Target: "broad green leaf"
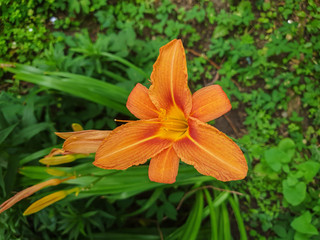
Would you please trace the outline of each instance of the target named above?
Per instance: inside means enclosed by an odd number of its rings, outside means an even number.
[[[294,186],[298,183],[298,180],[295,176],[289,175],[287,178],[287,182],[288,186],[291,186],[289,187]]]
[[[294,236],[294,240],[309,240],[312,235],[304,234],[299,232],[295,232]]]
[[[291,223],[291,227],[297,231],[298,232],[305,234],[313,235],[317,235],[318,233],[318,231],[315,226],[313,226],[311,222],[312,220],[312,216],[310,212],[309,211],[305,211],[301,216],[295,218]]]
[[[309,161],[302,163],[297,166],[298,169],[303,172],[303,175],[305,179],[309,182],[313,180],[313,179],[317,174],[320,168],[320,163],[313,161]]]
[[[178,191],[171,193],[168,198],[169,201],[173,203],[178,203],[182,198],[184,194],[184,192],[182,191]]]
[[[284,239],[287,237],[287,232],[285,226],[283,226],[280,224],[276,224],[275,226],[274,224],[273,230],[278,236]]]
[[[289,138],[284,138],[286,139],[283,139],[279,142],[278,147],[278,148],[286,153],[288,158],[287,158],[290,162],[295,153],[295,144],[293,140]]]
[[[295,206],[299,204],[305,199],[306,193],[306,185],[304,182],[300,182],[295,185],[291,186],[290,185],[288,181],[289,180],[283,180],[282,182],[284,198],[292,205]]]
[[[169,202],[167,200],[163,205],[164,210],[164,214],[170,218],[171,219],[176,220],[177,212],[176,208]]]
[[[270,167],[272,169],[277,172],[279,172],[281,169],[282,163],[281,165],[282,159],[288,158],[287,157],[287,155],[282,151],[277,148],[273,148],[266,150],[264,153],[265,159],[267,163]]]

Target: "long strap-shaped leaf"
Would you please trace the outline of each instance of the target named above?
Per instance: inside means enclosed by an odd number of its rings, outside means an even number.
[[[193,240],[197,239],[198,234],[201,226],[202,220],[203,208],[204,204],[203,197],[203,192],[199,190],[196,194],[196,200],[185,225],[184,226],[184,230],[183,234],[181,238],[183,240]]]
[[[12,67],[4,67],[5,70],[15,74],[15,78],[20,80],[29,82],[71,94],[78,97],[86,99],[111,108],[129,116],[131,115],[125,106],[129,91],[112,84],[101,81],[90,77],[64,72],[47,72],[31,66],[16,64]]]
[[[117,61],[121,63],[130,68],[134,69],[135,71],[148,79],[149,77],[143,70],[125,59],[118,56],[114,54],[107,52],[90,52],[84,49],[76,48],[71,48],[70,50],[72,51],[81,53],[89,55],[95,55],[108,57],[114,61]]]

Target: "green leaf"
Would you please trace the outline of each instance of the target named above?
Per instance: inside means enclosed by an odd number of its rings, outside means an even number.
[[[220,193],[214,200],[213,203],[213,207],[216,208],[218,207],[227,200],[230,194],[229,192],[224,192]]]
[[[264,153],[265,159],[267,163],[273,171],[279,172],[281,169],[282,164],[280,163],[284,160],[282,159],[286,159],[287,157],[286,153],[285,153],[277,148],[273,148],[266,150]]]
[[[282,182],[284,198],[292,205],[295,206],[299,204],[305,199],[306,193],[306,185],[304,182],[300,182],[295,185],[291,186],[290,185],[288,181],[289,180],[283,180]]]
[[[275,225],[274,224],[273,230],[278,236],[284,239],[287,237],[287,232],[285,227],[279,224]]]
[[[16,67],[12,68],[6,68],[4,69],[15,74],[15,78],[21,80],[37,84],[71,94],[75,96],[83,98],[97,103],[111,108],[129,116],[131,115],[125,106],[129,91],[112,84],[107,83],[93,78],[81,75],[63,72],[47,72],[27,65],[15,64]]]
[[[289,138],[284,138],[286,139],[282,139],[279,143],[278,146],[280,150],[284,151],[287,155],[288,159],[289,157],[289,161],[291,160],[295,153],[295,144],[293,140]]]
[[[3,141],[4,143],[4,141],[10,134],[18,124],[18,123],[15,124],[10,126],[0,131],[0,143],[1,145]]]
[[[191,166],[187,165],[181,165],[179,168],[179,174],[175,183],[171,185],[161,184],[162,183],[151,182],[148,177],[148,166],[143,165],[136,167],[132,167],[124,171],[114,170],[108,170],[96,168],[93,164],[84,165],[84,167],[89,169],[86,174],[90,174],[95,175],[95,171],[99,171],[99,174],[105,172],[105,176],[101,177],[99,181],[97,182],[91,187],[85,191],[80,191],[78,198],[83,197],[87,197],[99,195],[108,195],[107,198],[112,199],[124,199],[135,195],[140,193],[151,189],[155,189],[159,187],[166,187],[179,186],[197,183],[201,183],[205,181],[211,181],[214,179],[212,177],[199,175],[195,169]],[[84,170],[80,172],[85,175]],[[79,169],[75,171],[79,174]],[[134,177],[135,181],[131,181]],[[92,168],[89,166],[92,165]]]
[[[56,148],[60,146],[61,145],[57,145],[57,146],[50,147],[43,149],[42,149],[27,156],[20,160],[20,165],[23,165],[30,162],[31,161],[36,160],[34,159],[39,159],[46,155],[48,155],[53,148]]]
[[[147,79],[150,77],[140,68],[136,66],[127,60],[114,54],[107,52],[95,52],[93,53],[88,51],[88,50],[77,48],[72,48],[71,50],[75,52],[78,52],[83,53],[89,55],[93,55],[104,56],[109,58],[113,61],[117,61],[128,67],[133,69],[143,76]]]
[[[178,203],[182,198],[184,194],[184,192],[182,191],[176,191],[178,192],[174,192],[169,195],[168,200],[173,203]]]
[[[4,197],[6,194],[5,186],[4,182],[2,169],[0,166],[0,188],[2,189],[3,195]]]
[[[210,217],[211,235],[211,239],[214,240],[218,239],[218,230],[217,217],[216,210],[213,206],[212,202],[213,202],[210,194],[208,190],[206,189],[204,189],[204,192],[207,200],[209,211]],[[206,215],[204,212],[203,217],[206,217]]]
[[[317,235],[318,233],[318,229],[317,231],[316,227],[311,224],[312,218],[312,216],[310,212],[309,211],[305,211],[300,217],[296,217],[291,223],[291,227],[297,231],[298,232],[305,234],[313,235]]]
[[[40,123],[37,123],[26,127],[21,130],[18,135],[16,135],[13,139],[14,144],[17,145],[22,143],[25,141],[27,141],[40,132],[46,130],[50,131],[51,129],[52,131],[52,123],[44,122]]]
[[[177,212],[176,208],[169,202],[167,200],[163,205],[164,210],[164,214],[168,216],[171,219],[176,220]]]
[[[234,197],[230,197],[229,200],[231,206],[233,210],[236,220],[238,224],[238,228],[240,233],[240,238],[241,240],[245,240],[249,239],[247,237],[245,225],[242,217],[238,200],[234,195]]]
[[[297,166],[298,169],[303,172],[303,175],[305,179],[309,182],[313,180],[313,179],[317,174],[320,168],[320,163],[313,161],[309,161],[302,163]]]
[[[80,177],[76,177],[78,178],[68,180],[67,184],[74,184],[78,185],[87,186],[95,182],[100,179],[98,177],[90,176],[84,176]]]
[[[161,188],[157,188],[148,200],[143,204],[141,208],[131,213],[124,215],[127,217],[136,215],[149,209],[156,201],[163,192],[163,189]]]
[[[23,167],[19,169],[19,173],[29,178],[33,179],[37,179],[44,180],[48,178],[53,177],[51,175],[47,173],[47,169],[46,167],[34,166],[26,166],[28,167]]]
[[[203,205],[204,204],[203,199],[203,195],[202,191],[198,191],[196,194],[196,200],[190,213],[186,223],[183,227],[184,229],[183,234],[181,237],[182,240],[194,240],[196,239],[201,226],[202,219]]]
[[[216,39],[224,36],[228,34],[229,32],[228,28],[226,26],[222,25],[218,25],[215,29],[213,33],[213,34],[212,38]]]
[[[295,232],[294,236],[294,240],[309,240],[311,236],[312,235],[304,234],[299,232]]]
[[[231,239],[230,219],[227,207],[226,203],[222,204],[220,210],[221,208],[221,221],[223,228],[222,226],[223,239],[231,240],[232,238]]]

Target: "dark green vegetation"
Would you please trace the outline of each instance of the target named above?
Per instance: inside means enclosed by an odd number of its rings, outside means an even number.
[[[2,0],[0,4],[0,57],[3,63],[16,62],[22,64],[12,68],[2,63],[0,71],[0,203],[11,196],[13,192],[57,175],[78,174],[72,184],[83,189],[77,198],[73,195],[31,216],[23,217],[22,213],[30,203],[50,193],[70,186],[62,185],[42,191],[0,215],[0,235],[6,239],[162,239],[227,239],[319,239],[320,220],[319,180],[320,158],[319,144],[320,122],[320,67],[319,63],[320,41],[320,5],[318,0],[250,1],[191,1],[143,1],[110,1],[100,0],[16,1]],[[133,168],[123,172],[106,171],[90,165],[92,158],[81,159],[48,173],[38,160],[49,152],[51,148],[61,142],[52,132],[57,131],[70,131],[70,125],[75,122],[82,124],[85,129],[111,129],[115,127],[114,118],[127,119],[131,116],[125,108],[126,97],[137,82],[146,83],[158,54],[158,48],[174,38],[181,38],[187,50],[189,85],[193,91],[207,84],[220,84],[231,100],[234,110],[214,122],[215,126],[236,139],[245,152],[249,167],[248,177],[243,181],[224,183],[200,175],[191,167],[181,164],[177,181],[173,186],[148,182],[146,166]],[[218,188],[235,191],[243,195],[219,190]]]

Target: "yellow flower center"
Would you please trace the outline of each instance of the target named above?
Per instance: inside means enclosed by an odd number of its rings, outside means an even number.
[[[178,107],[174,107],[167,111],[164,109],[160,109],[160,111],[159,118],[162,124],[162,126],[160,130],[160,135],[165,138],[168,138],[173,140],[177,140],[181,138],[185,134],[188,129],[188,124],[187,120],[184,115],[184,114]]]

